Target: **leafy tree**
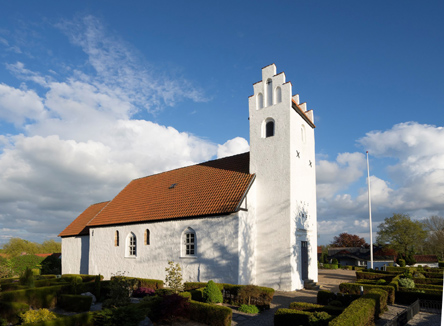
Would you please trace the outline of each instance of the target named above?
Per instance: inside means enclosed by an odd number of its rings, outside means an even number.
[[[36,243],[25,240],[18,238],[11,238],[8,243],[7,243],[3,245],[3,250],[4,252],[12,257],[16,257],[20,255],[24,252],[28,254],[34,254],[39,253],[39,245]]]
[[[56,241],[52,239],[51,240],[47,240],[43,242],[40,246],[40,253],[61,253],[61,243]]]
[[[428,253],[433,254],[437,254],[444,260],[444,217],[436,216],[431,216],[423,221],[424,228],[428,231],[428,235],[426,241],[426,246]]]
[[[174,264],[173,260],[168,262],[169,267],[165,268],[166,273],[166,277],[165,281],[166,285],[172,289],[176,294],[182,291],[184,286],[183,284],[182,273],[181,268],[179,263]]]
[[[378,232],[377,242],[381,244],[390,243],[391,247],[399,253],[408,254],[410,247],[414,252],[415,246],[423,242],[427,236],[427,232],[421,222],[411,220],[410,216],[403,214],[393,214],[393,216],[389,218],[385,218],[384,222],[378,226],[379,231]]]
[[[334,237],[334,241],[331,244],[332,247],[360,247],[364,245],[366,245],[365,239],[356,235],[349,234],[344,232],[339,235]]]

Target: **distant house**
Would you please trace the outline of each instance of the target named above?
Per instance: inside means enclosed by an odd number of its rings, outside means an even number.
[[[131,276],[164,279],[168,259],[181,263],[184,280],[202,282],[210,280],[223,283],[244,284],[256,284],[286,291],[302,289],[306,279],[317,281],[317,243],[315,157],[313,112],[308,110],[305,103],[299,103],[299,95],[292,95],[292,83],[285,81],[285,73],[276,74],[276,66],[272,64],[262,69],[262,80],[253,85],[254,93],[249,99],[250,152],[189,166],[133,180],[111,201],[91,205],[58,235],[62,237],[62,273],[102,274],[107,280],[114,273],[126,271]]]
[[[415,259],[416,263],[414,266],[422,265],[423,266],[428,265],[426,266],[433,267],[438,267],[438,260],[439,262],[437,255],[414,255],[413,258]]]
[[[339,264],[342,266],[347,265],[353,266],[357,266],[369,268],[371,267],[370,248],[354,247],[332,247],[328,249],[328,259],[330,260],[337,259]],[[375,246],[373,256],[373,269],[381,269],[385,266],[389,266],[390,263],[394,263],[396,255],[394,251],[390,250],[384,250]]]

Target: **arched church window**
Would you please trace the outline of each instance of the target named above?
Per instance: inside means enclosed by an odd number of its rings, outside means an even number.
[[[151,230],[147,229],[145,231],[144,237],[144,241],[145,245],[150,245],[150,231]]]
[[[273,95],[272,88],[273,90],[272,84],[272,80],[270,79],[268,79],[266,83],[266,90],[267,88],[266,94],[267,102],[267,106],[271,106],[273,103]]]
[[[267,138],[273,136],[274,136],[275,129],[275,125],[273,120],[269,120],[271,121],[267,121],[265,127],[265,138]]]
[[[275,91],[275,103],[279,103],[282,102],[282,91],[280,87],[277,87]]]
[[[258,101],[257,105],[258,109],[262,109],[264,106],[264,101],[263,94],[261,93],[259,93],[258,96],[257,102]]]
[[[134,233],[130,233],[127,238],[126,246],[128,247],[126,249],[127,257],[135,257],[137,252],[137,241],[136,237]]]
[[[119,231],[116,230],[115,233],[114,245],[117,246],[119,246],[120,243],[118,242],[120,242]]]
[[[197,246],[196,235],[195,231],[191,228],[187,228],[183,233],[182,238],[182,255],[185,256],[195,256],[197,252]]]

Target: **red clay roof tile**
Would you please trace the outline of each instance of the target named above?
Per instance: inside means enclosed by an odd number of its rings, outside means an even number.
[[[254,179],[254,175],[249,174],[249,153],[241,154],[153,175],[131,181],[114,199],[97,211],[94,218],[88,220],[84,226],[99,226],[161,220],[232,213],[236,211]],[[59,235],[61,236],[70,235],[64,231],[74,229],[70,226]],[[72,224],[84,214],[91,216],[87,212],[92,206],[75,220]],[[84,218],[78,224],[84,223],[88,219]]]
[[[97,214],[101,210],[110,202],[108,201],[100,203],[97,203],[90,206],[83,212],[67,227],[57,236],[61,237],[66,236],[85,235],[89,234],[87,223],[94,218]]]

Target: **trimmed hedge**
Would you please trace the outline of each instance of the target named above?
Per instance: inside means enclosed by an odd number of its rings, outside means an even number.
[[[204,288],[197,288],[199,289],[191,290],[189,292],[191,295],[192,300],[202,302],[204,301],[203,296],[203,292]]]
[[[0,318],[1,318],[5,319],[13,324],[18,324],[19,320],[18,314],[24,312],[28,311],[30,309],[28,304],[24,303],[16,302],[0,302]]]
[[[438,264],[439,268],[444,268],[444,261],[439,261]]]
[[[360,279],[367,280],[376,280],[383,279],[389,282],[397,275],[393,274],[377,273],[370,272],[366,272],[356,271],[356,276],[357,280],[362,280]]]
[[[274,326],[292,326],[296,325],[303,326],[309,326],[310,324],[309,320],[310,312],[291,309],[280,308],[275,312],[274,317]]]
[[[332,292],[324,290],[319,290],[317,296],[317,303],[321,305],[327,305],[332,301],[336,300],[340,301],[343,305],[345,307],[347,306],[353,301],[360,298],[362,296],[359,294],[346,294],[340,293],[336,294]]]
[[[343,312],[344,308],[325,305],[301,302],[292,302],[289,307],[289,309],[311,312],[327,312],[328,314],[337,316]]]
[[[386,269],[387,272],[398,274],[403,273],[406,271],[414,272],[418,269],[415,267],[400,267],[388,266]]]
[[[225,302],[240,304],[245,303],[239,297],[239,290],[246,285],[238,285],[223,283],[215,283],[217,287],[221,290],[225,290],[224,301]],[[257,306],[269,306],[273,298],[275,290],[271,288],[265,287],[258,287],[261,293],[258,298],[254,298],[259,302],[255,302]],[[193,300],[200,301],[200,294],[193,291],[200,291],[200,289],[206,287],[207,283],[201,282],[184,282],[184,290],[189,292],[193,295]]]
[[[427,278],[430,278],[441,279],[442,282],[443,278],[444,274],[442,273],[426,272],[421,273]]]
[[[92,303],[92,297],[90,296],[83,295],[79,295],[61,294],[58,301],[58,306],[63,309],[67,311],[76,312],[82,312],[89,311]]]
[[[438,278],[413,278],[415,284],[424,284],[437,285],[441,285],[443,284],[443,280]]]
[[[57,294],[66,286],[60,285],[56,286],[44,287],[37,288],[33,288],[25,290],[21,290],[5,292],[0,293],[0,301],[15,302],[26,303],[30,305],[35,308],[51,308],[55,307],[57,300]]]
[[[189,318],[195,321],[209,325],[220,326],[230,326],[232,319],[232,310],[227,307],[209,304],[193,301],[191,299],[189,307]]]
[[[0,279],[0,283],[1,285],[9,283],[19,282],[19,277],[14,277],[10,278],[4,278]]]
[[[340,283],[339,288],[342,293],[355,294],[360,294],[361,292],[360,288],[362,285],[364,292],[364,294],[367,294],[370,290],[375,289],[380,289],[384,290],[388,292],[388,300],[389,304],[393,304],[395,301],[395,289],[393,286],[371,285],[360,283]]]
[[[153,279],[149,279],[134,277],[127,277],[125,276],[126,279],[133,279],[137,280],[137,287],[149,288],[153,290],[161,289],[164,288],[164,282],[161,280]],[[112,281],[114,277],[111,277],[111,279]]]
[[[423,284],[416,284],[416,281],[415,283],[415,288],[427,289],[431,289],[443,291],[443,285],[439,285]]]
[[[61,277],[61,278],[66,280],[66,281],[70,282],[75,278],[79,276],[81,277],[83,282],[91,282],[95,281],[95,279],[96,275],[80,274],[63,274]],[[101,280],[103,280],[103,276],[101,274]]]
[[[396,299],[396,303],[399,304],[409,305],[416,301],[417,299],[424,300],[442,301],[442,292],[438,293],[424,293],[409,291],[398,291],[397,294]],[[420,289],[423,290],[428,291],[424,289]],[[414,290],[416,289],[412,289],[410,290]]]
[[[93,313],[88,312],[86,313],[78,314],[70,316],[62,317],[49,321],[45,321],[41,322],[25,324],[28,326],[94,326],[93,317]]]
[[[346,308],[342,314],[330,321],[329,326],[360,325],[372,325],[374,322],[376,306],[376,302],[374,298],[364,295],[363,297],[354,301]]]

